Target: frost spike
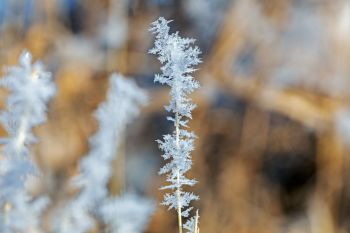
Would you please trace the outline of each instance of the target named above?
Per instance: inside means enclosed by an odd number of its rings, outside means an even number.
[[[192,119],[192,110],[197,106],[191,102],[191,100],[188,95],[199,87],[199,83],[189,74],[197,70],[193,67],[201,62],[198,56],[201,53],[198,47],[190,47],[196,40],[189,38],[181,38],[177,32],[169,34],[170,29],[167,23],[171,22],[161,17],[152,23],[149,30],[154,34],[156,39],[153,48],[148,52],[158,56],[158,59],[163,66],[161,68],[162,73],[155,75],[154,81],[163,84],[167,84],[171,88],[170,92],[171,98],[169,105],[164,108],[175,116],[166,118],[174,123],[175,130],[172,134],[164,135],[162,140],[157,140],[159,147],[164,153],[162,156],[165,160],[170,159],[172,160],[160,169],[160,174],[168,173],[166,181],[171,184],[161,188],[164,189],[171,189],[173,194],[165,194],[163,204],[168,205],[170,209],[174,208],[177,212],[178,218],[179,233],[182,233],[182,216],[187,216],[192,207],[188,207],[191,201],[200,199],[197,195],[183,191],[181,186],[186,185],[191,186],[196,182],[185,177],[185,173],[191,168],[192,164],[191,153],[194,147],[193,143],[195,136],[193,133],[186,131],[188,119]]]

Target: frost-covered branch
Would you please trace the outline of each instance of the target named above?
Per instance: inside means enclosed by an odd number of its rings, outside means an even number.
[[[55,225],[55,232],[68,233],[74,232],[79,233],[86,232],[94,226],[94,217],[100,217],[100,208],[106,202],[114,202],[108,196],[108,190],[107,186],[112,172],[112,162],[116,157],[117,148],[128,123],[131,123],[139,113],[139,108],[146,103],[147,99],[146,94],[131,80],[129,80],[117,74],[112,74],[110,81],[110,88],[105,102],[101,104],[95,114],[99,124],[99,129],[95,135],[91,138],[90,143],[91,147],[89,152],[82,160],[80,164],[81,168],[81,174],[76,178],[74,183],[80,190],[78,196],[63,209]]]
[[[169,184],[161,188],[164,189],[170,189],[174,192],[165,194],[162,204],[167,205],[170,209],[174,208],[178,214],[179,232],[182,233],[182,216],[187,218],[192,207],[190,207],[190,201],[200,199],[197,195],[182,190],[184,185],[193,186],[197,180],[187,178],[185,175],[192,165],[192,160],[191,153],[194,148],[193,144],[195,137],[193,133],[186,130],[188,119],[192,118],[192,110],[197,106],[191,102],[191,100],[188,95],[192,93],[195,89],[199,88],[199,83],[190,74],[195,71],[194,66],[198,65],[201,61],[198,57],[200,51],[198,47],[190,47],[196,40],[188,38],[181,38],[178,34],[178,32],[169,34],[169,29],[168,23],[170,22],[161,17],[151,24],[150,31],[157,36],[153,47],[149,52],[156,55],[163,66],[161,68],[162,74],[155,74],[155,81],[170,86],[170,93],[171,97],[170,104],[166,106],[166,110],[175,115],[167,118],[174,123],[175,131],[171,134],[164,135],[162,140],[157,140],[160,148],[164,153],[162,156],[165,160],[170,160],[167,164],[160,169],[159,174],[168,174],[166,179]]]
[[[36,200],[32,200],[25,187],[28,176],[36,173],[36,169],[34,161],[30,154],[29,146],[36,142],[36,139],[32,132],[33,128],[45,122],[46,118],[47,104],[55,94],[56,88],[50,73],[44,71],[43,65],[39,62],[32,64],[32,58],[29,52],[23,52],[20,57],[19,66],[9,67],[6,71],[6,75],[0,81],[0,85],[11,91],[6,103],[6,111],[1,112],[0,119],[9,136],[2,139],[0,144],[3,144],[2,158],[0,162],[0,187],[1,191],[0,198],[0,205],[3,210],[1,214],[1,232],[5,232],[14,230],[28,232],[38,225],[38,218],[47,201],[44,197]]]

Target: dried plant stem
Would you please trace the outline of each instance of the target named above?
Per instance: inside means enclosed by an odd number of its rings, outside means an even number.
[[[199,219],[199,212],[197,209],[195,219],[195,226],[194,233],[199,233],[198,221]]]
[[[180,180],[180,173],[178,169],[177,174],[177,200],[178,206],[177,204],[178,221],[179,233],[182,233],[182,219],[181,204],[180,197],[181,199]],[[175,119],[176,137],[176,147],[178,151],[179,149],[180,131],[179,119],[179,115],[177,112],[175,115]]]
[[[182,233],[182,216],[181,207],[180,196],[180,192],[179,187],[177,191],[178,206],[177,210],[178,214],[178,221],[179,233]],[[178,173],[177,179],[179,182],[179,171]]]

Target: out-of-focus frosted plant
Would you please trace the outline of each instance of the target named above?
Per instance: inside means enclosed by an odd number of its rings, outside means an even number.
[[[128,32],[127,15],[124,13],[128,11],[127,10],[129,0],[110,0],[110,6],[108,14],[107,23],[101,27],[99,36],[103,44],[111,48],[120,48],[127,39]]]
[[[46,118],[47,105],[56,92],[56,87],[52,81],[51,74],[44,71],[43,65],[39,62],[32,64],[32,58],[29,52],[23,52],[20,57],[20,66],[8,67],[5,77],[0,80],[0,85],[8,89],[10,94],[6,101],[7,111],[1,112],[0,120],[9,135],[1,140],[2,147],[2,157],[0,163],[0,186],[1,192],[0,197],[1,215],[1,232],[4,232],[16,230],[29,232],[32,228],[36,228],[38,224],[38,218],[47,201],[44,196],[35,200],[26,192],[26,182],[29,176],[38,173],[30,153],[29,146],[36,142],[36,139],[32,132],[33,128],[45,122]]]
[[[172,193],[165,194],[162,204],[176,210],[178,214],[178,218],[179,232],[182,233],[182,217],[188,217],[192,207],[189,207],[192,200],[198,200],[199,196],[183,190],[183,186],[193,186],[197,180],[190,179],[185,176],[186,172],[190,170],[192,163],[191,153],[194,148],[193,144],[195,137],[194,133],[186,131],[188,119],[192,118],[191,112],[197,106],[191,102],[191,100],[188,95],[192,93],[195,89],[199,88],[199,83],[190,74],[195,71],[194,66],[201,62],[198,56],[200,53],[199,47],[191,47],[195,40],[188,38],[182,38],[176,33],[169,34],[170,29],[168,24],[170,22],[161,17],[151,24],[150,31],[157,36],[153,47],[149,52],[158,56],[158,60],[162,63],[161,74],[156,74],[154,81],[163,84],[167,84],[171,88],[170,93],[171,97],[170,104],[164,108],[175,116],[167,118],[174,123],[175,131],[171,134],[164,135],[162,140],[157,140],[160,148],[163,152],[162,158],[170,161],[160,169],[159,174],[167,174],[166,180],[169,184],[160,189],[171,189]]]
[[[150,199],[143,198],[131,193],[127,193],[122,196],[107,200],[102,206],[101,211],[101,215],[105,223],[108,227],[107,232],[118,233],[139,233],[143,232],[149,220],[149,218],[152,214],[154,210],[154,204]]]
[[[28,194],[25,190],[19,190],[17,194],[12,198],[12,206],[6,214],[5,219],[4,225],[0,228],[2,231],[0,232],[19,232],[38,233],[42,232],[41,227],[41,221],[43,212],[48,205],[49,201],[49,197],[43,196],[37,197],[34,201],[32,196]]]
[[[99,125],[99,129],[95,135],[90,140],[91,149],[87,156],[83,158],[80,164],[81,168],[81,174],[75,178],[74,185],[80,189],[78,196],[64,208],[56,222],[55,226],[55,232],[62,232],[71,233],[86,232],[94,226],[94,217],[111,224],[113,218],[119,223],[118,216],[107,215],[107,212],[112,214],[117,212],[105,206],[110,203],[117,207],[123,203],[123,199],[120,200],[109,197],[107,185],[112,173],[112,161],[116,158],[117,148],[128,123],[131,123],[134,118],[138,115],[140,106],[144,105],[147,100],[146,94],[131,80],[126,79],[119,74],[112,74],[110,81],[110,88],[105,102],[100,105],[95,115]],[[141,228],[141,226],[135,226],[135,230]],[[118,212],[119,217],[122,212]],[[146,221],[140,221],[141,224]],[[120,231],[111,231],[115,233]],[[131,203],[129,199],[127,203]],[[143,217],[148,218],[148,216]]]

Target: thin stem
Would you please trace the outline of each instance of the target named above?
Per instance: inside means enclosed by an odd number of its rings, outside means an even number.
[[[195,219],[195,226],[194,233],[199,233],[198,223],[199,217],[199,212],[197,209]]]
[[[180,180],[180,173],[178,169],[177,172],[177,191],[176,189],[177,197],[177,203],[178,221],[179,233],[182,233],[182,219],[181,204],[180,197],[181,199]],[[177,112],[175,115],[175,119],[176,137],[176,147],[178,151],[179,149],[180,134],[179,123],[179,115]]]
[[[177,192],[177,196],[178,206],[177,204],[178,208],[177,206],[178,217],[178,221],[179,233],[182,233],[182,214],[181,209],[180,196],[180,192],[179,187],[176,192]],[[179,184],[179,170],[177,173],[177,180]]]

